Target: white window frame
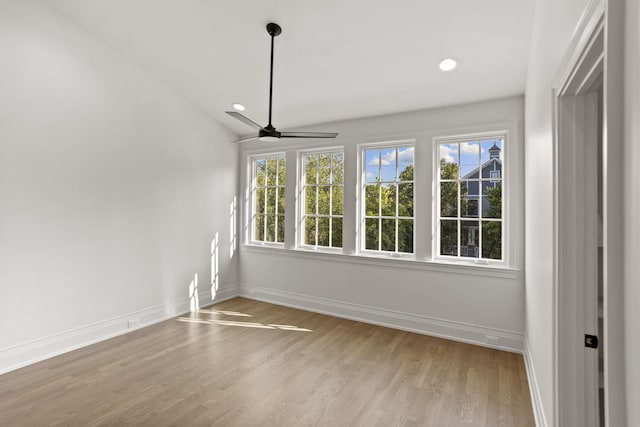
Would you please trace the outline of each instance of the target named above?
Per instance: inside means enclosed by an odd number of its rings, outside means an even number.
[[[358,231],[357,252],[362,255],[400,258],[415,259],[416,245],[416,209],[415,205],[416,185],[416,160],[415,151],[416,139],[384,141],[358,144],[358,156],[359,160],[358,165],[358,196],[359,200],[357,213],[358,225]],[[395,247],[395,251],[372,250],[366,248],[366,187],[367,183],[366,178],[366,151],[372,149],[380,149],[393,148],[397,149],[400,147],[414,147],[413,165],[414,169],[413,190],[414,209],[412,218],[413,224],[413,230],[412,243],[413,253],[398,252],[398,219],[408,219],[408,217],[398,217],[398,202],[396,201],[396,215],[387,217],[396,220]],[[396,161],[396,177],[398,165]],[[381,246],[381,242],[379,242],[379,247]],[[383,217],[378,215],[380,219]]]
[[[315,149],[298,151],[298,158],[299,172],[298,183],[299,192],[298,199],[299,203],[298,208],[299,215],[298,222],[298,239],[297,244],[298,248],[335,253],[342,253],[345,241],[344,236],[344,182],[345,178],[344,159],[345,155],[343,146],[337,147],[324,147]],[[310,155],[332,155],[334,154],[341,154],[343,158],[343,183],[340,185],[343,190],[343,213],[339,215],[333,215],[333,201],[332,199],[328,215],[321,215],[317,213],[317,192],[316,195],[316,214],[311,214],[313,218],[326,217],[330,219],[330,243],[332,239],[332,231],[331,226],[333,218],[341,218],[343,222],[343,231],[341,247],[304,244],[305,234],[306,206],[306,170],[304,160],[305,156]],[[327,185],[333,189],[336,185],[332,182]],[[333,198],[333,190],[331,190],[331,199]],[[313,184],[318,188],[319,184]]]
[[[509,265],[509,250],[508,243],[510,239],[508,235],[510,227],[508,226],[510,213],[508,207],[510,206],[509,183],[510,152],[509,134],[508,130],[495,131],[437,137],[433,138],[433,185],[434,191],[433,214],[433,261],[440,261],[487,265],[505,266]],[[502,170],[500,179],[502,187],[502,203],[501,210],[502,214],[500,219],[481,218],[482,206],[482,181],[497,182],[495,178],[482,178],[482,170],[478,171],[479,188],[478,201],[478,218],[468,218],[469,221],[478,221],[480,228],[478,235],[479,243],[477,251],[481,251],[482,232],[482,221],[501,221],[501,252],[502,258],[498,260],[494,259],[482,258],[480,252],[478,258],[461,256],[461,224],[465,219],[460,216],[460,198],[458,192],[458,201],[457,205],[458,213],[456,220],[458,229],[458,256],[440,254],[441,244],[441,235],[440,218],[441,206],[440,166],[439,145],[446,144],[489,140],[491,139],[502,139]],[[458,176],[458,188],[462,180]]]
[[[453,128],[438,132],[428,130],[375,139],[368,137],[356,138],[339,143],[328,141],[313,141],[305,144],[298,140],[270,147],[249,145],[247,149],[241,149],[240,155],[244,158],[243,189],[243,202],[239,204],[243,221],[241,229],[242,241],[241,250],[268,251],[272,254],[298,256],[311,259],[328,259],[347,262],[378,263],[392,267],[403,268],[410,266],[436,271],[472,271],[476,274],[498,275],[505,271],[517,271],[523,263],[522,240],[524,236],[523,221],[524,185],[522,178],[523,160],[521,154],[522,135],[520,121],[503,121],[474,126]],[[437,191],[436,187],[438,156],[436,142],[496,136],[503,138],[503,169],[502,262],[449,257],[438,256],[439,251]],[[366,250],[363,217],[365,210],[361,189],[366,175],[362,149],[377,146],[410,145],[414,145],[414,181],[413,254]],[[300,151],[331,151],[343,148],[344,160],[343,249],[301,246],[300,211],[301,168]],[[285,186],[285,243],[251,241],[254,225],[252,221],[253,199],[252,195],[253,159],[279,156],[285,158],[287,175]]]
[[[257,214],[256,209],[257,172],[256,166],[258,160],[265,160],[276,159],[285,161],[285,172],[286,170],[286,153],[281,152],[267,153],[257,154],[249,156],[250,180],[250,192],[249,207],[250,205],[248,239],[250,244],[263,246],[284,247],[285,242],[269,241],[266,240],[266,229],[264,233],[265,240],[257,240],[255,235],[256,217]],[[278,183],[274,186],[276,189],[276,199],[275,214],[277,219],[278,213],[278,193],[280,189],[285,193],[285,206],[283,212],[285,228],[284,235],[286,240],[286,219],[287,215],[286,206],[286,178],[284,183]],[[278,226],[276,221],[275,236],[277,240]],[[271,186],[267,185],[260,188],[268,188]],[[265,197],[265,209],[266,207],[266,195]],[[264,214],[266,219],[266,212]]]

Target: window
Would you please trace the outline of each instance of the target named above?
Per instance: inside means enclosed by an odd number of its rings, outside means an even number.
[[[302,155],[303,172],[302,183],[302,244],[315,247],[321,247],[342,248],[343,210],[344,162],[343,151],[335,152],[307,153]]]
[[[414,197],[414,145],[399,145],[397,146],[377,146],[363,150],[363,166],[364,184],[362,189],[364,210],[361,226],[364,250],[400,253],[413,253],[414,223],[413,201]]]
[[[432,130],[406,134],[402,138],[371,141],[369,135],[343,141],[314,141],[301,145],[299,141],[285,141],[277,146],[248,148],[241,152],[244,159],[242,218],[242,248],[258,253],[269,252],[284,256],[291,254],[304,258],[317,257],[328,260],[355,257],[364,264],[375,263],[413,268],[477,271],[480,266],[490,273],[519,268],[523,233],[523,200],[518,190],[522,188],[521,144],[517,122],[487,124],[481,128],[467,127],[434,137]]]
[[[438,158],[437,173],[438,206],[437,210],[438,226],[438,252],[439,256],[493,260],[503,260],[503,201],[502,194],[504,136],[442,142],[437,143]]]
[[[252,162],[253,177],[252,208],[252,242],[270,242],[283,243],[285,230],[284,220],[285,214],[285,195],[286,167],[284,156],[272,155],[274,156],[254,158]]]

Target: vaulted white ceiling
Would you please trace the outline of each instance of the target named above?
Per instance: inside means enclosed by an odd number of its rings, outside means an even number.
[[[283,32],[275,41],[274,94],[274,123],[280,130],[318,123],[477,101],[524,93],[530,39],[535,0],[166,0],[44,0],[70,20],[162,80],[212,117],[239,135],[252,134],[251,129],[223,113],[235,101],[247,106],[244,114],[264,126],[267,120],[270,39],[264,27],[271,21],[281,25]],[[449,73],[440,72],[437,62],[446,56],[459,59],[459,68]]]

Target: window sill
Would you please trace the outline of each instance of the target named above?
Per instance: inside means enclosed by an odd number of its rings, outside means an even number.
[[[341,262],[388,268],[412,269],[426,271],[491,277],[515,280],[521,277],[520,269],[490,264],[486,265],[472,264],[468,262],[458,262],[446,260],[419,260],[409,254],[401,256],[397,256],[364,252],[357,254],[345,254],[338,252],[319,249],[300,248],[288,249],[281,246],[265,246],[253,244],[243,244],[240,249],[247,252],[280,256],[295,257],[311,260],[318,260],[332,262]]]
[[[269,242],[255,241],[257,242],[252,242],[245,246],[249,246],[258,248],[279,249],[284,249],[284,243],[276,242]]]
[[[301,246],[296,249],[296,251],[311,253],[331,254],[338,255],[343,255],[342,248],[319,247],[309,246]]]

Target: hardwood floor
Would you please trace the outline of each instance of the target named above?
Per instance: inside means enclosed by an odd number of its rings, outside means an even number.
[[[0,426],[8,426],[271,426],[533,426],[534,422],[522,355],[515,354],[244,299],[238,298],[59,356],[37,364],[0,376]]]

